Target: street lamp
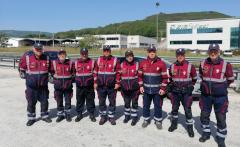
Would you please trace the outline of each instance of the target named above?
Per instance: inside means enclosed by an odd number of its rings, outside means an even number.
[[[157,43],[156,48],[158,45],[158,36],[159,38],[158,33],[158,8],[160,5],[159,1],[158,3],[157,1],[156,4],[155,4],[157,9],[156,20],[156,37]]]

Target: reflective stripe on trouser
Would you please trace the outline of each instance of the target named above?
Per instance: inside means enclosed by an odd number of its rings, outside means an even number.
[[[121,91],[122,97],[123,95],[125,109],[124,114],[127,116],[137,117],[138,106],[138,102],[139,92],[140,94],[139,90],[135,90],[137,91]]]
[[[29,120],[32,120],[36,118],[36,113],[35,115],[37,101],[41,102],[40,103],[41,111],[41,117],[44,118],[48,117],[48,107],[49,103],[48,102],[49,94],[48,87],[43,87],[36,89],[32,89],[34,88],[27,87],[27,89],[25,91],[26,98],[27,100],[27,115]]]
[[[116,106],[116,95],[117,91],[113,88],[103,87],[99,87],[97,90],[99,102],[99,112],[101,116],[105,116],[107,115],[106,110],[107,112],[106,99],[108,96],[109,104],[108,113],[108,117],[113,118],[115,114]]]
[[[192,118],[192,112],[191,108],[192,102],[193,101],[192,96],[188,94],[174,93],[170,93],[169,96],[171,100],[172,106],[172,110],[171,114],[172,116],[172,120],[177,120],[178,118],[178,112],[180,105],[181,102],[184,108],[186,120],[186,124],[189,125],[193,125],[194,122]]]
[[[27,112],[28,120],[35,120],[36,118],[36,113],[33,113]]]
[[[144,120],[149,120],[150,118],[150,108],[152,100],[153,100],[154,106],[154,120],[157,121],[162,121],[162,105],[163,101],[160,95],[158,94],[150,94],[144,93],[143,98],[143,116]]]
[[[226,96],[220,97],[206,96],[202,95],[200,99],[199,103],[201,110],[201,114],[200,118],[202,125],[203,129],[203,133],[205,133],[208,135],[212,134],[211,133],[210,126],[209,126],[211,110],[212,110],[212,107],[214,107],[215,114],[217,121],[217,129],[218,127],[217,135],[220,139],[224,139],[225,138],[227,134],[227,131],[226,126],[227,128],[226,121],[226,115],[228,107],[228,97]]]
[[[66,114],[70,114],[71,106],[71,99],[73,94],[73,90],[71,89],[67,89],[69,90],[55,90],[54,93],[54,97],[57,103],[57,108],[58,112],[57,115],[60,116],[64,115],[64,111]],[[63,104],[63,103],[65,100],[65,108]]]

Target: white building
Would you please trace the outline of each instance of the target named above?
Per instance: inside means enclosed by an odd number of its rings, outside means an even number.
[[[167,24],[167,48],[170,49],[185,48],[190,49],[194,49],[207,50],[210,43],[218,43],[220,46],[222,50],[236,49],[240,49],[240,18],[223,18],[221,19],[213,19],[195,20],[173,21],[168,21]]]
[[[21,38],[10,38],[6,41],[7,47],[19,47],[20,45],[20,41],[23,39]]]
[[[102,41],[102,46],[109,46],[114,49],[127,48],[127,36],[119,34],[108,34],[106,35],[94,35],[94,37],[95,37]],[[81,40],[85,38],[83,37],[76,37],[77,40]]]
[[[156,46],[157,42],[157,40],[152,38],[142,36],[138,35],[129,35],[127,41],[128,39],[128,48],[146,48],[152,45],[155,46]]]
[[[146,48],[152,45],[155,45],[155,47],[157,43],[156,39],[151,38],[137,35],[132,35],[128,36],[119,34],[108,34],[104,35],[93,35],[98,38],[102,41],[103,45],[104,46],[108,45],[112,47],[111,48],[115,49],[126,48]],[[85,37],[76,37],[77,40],[80,40],[84,38]]]

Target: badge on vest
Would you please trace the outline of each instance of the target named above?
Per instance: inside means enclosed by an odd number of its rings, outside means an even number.
[[[173,75],[177,75],[177,69],[175,69],[173,73]]]
[[[123,69],[122,72],[124,74],[128,73],[127,72],[127,70]]]
[[[216,69],[216,73],[219,73],[221,71],[218,69]]]
[[[204,68],[203,66],[203,72],[206,73],[210,70],[209,69],[206,65]]]
[[[183,71],[183,75],[185,76],[186,75],[186,71]]]
[[[143,70],[146,70],[147,69],[147,65],[145,63],[143,66]]]
[[[33,63],[30,63],[30,68],[35,68],[36,67],[36,63],[35,62],[31,62]]]
[[[156,69],[158,72],[160,68],[158,67]]]

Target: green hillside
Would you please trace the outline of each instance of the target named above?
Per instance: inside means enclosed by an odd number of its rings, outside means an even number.
[[[9,37],[21,37],[32,38],[39,37],[39,31],[27,31],[11,30],[0,30],[0,33],[5,34]],[[43,38],[50,38],[52,35],[52,33],[46,32],[40,32],[40,37]]]
[[[73,30],[64,32],[60,32],[56,34],[57,39],[58,38],[75,38],[75,36],[81,36],[87,34],[92,34],[90,35],[99,34],[116,34],[114,33],[129,35],[141,35],[149,37],[156,37],[156,15],[152,15],[142,20],[131,21],[111,24],[103,27],[93,28],[89,28],[78,30]],[[212,11],[208,11],[206,12],[198,12],[178,13],[169,14],[161,13],[159,15],[159,37],[165,37],[166,35],[166,31],[165,33],[166,27],[166,21],[188,20],[206,19],[217,18],[228,18],[232,16],[227,15],[217,12]]]

